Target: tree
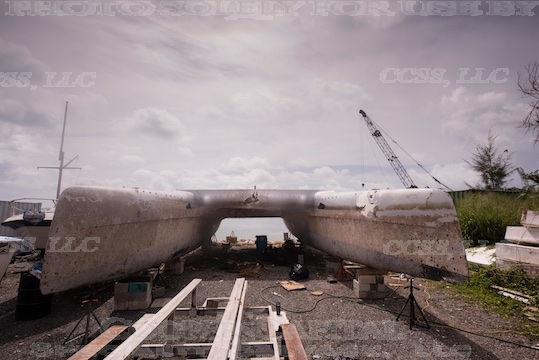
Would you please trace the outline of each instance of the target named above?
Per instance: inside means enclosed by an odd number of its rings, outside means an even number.
[[[520,167],[516,169],[519,174],[521,178],[522,183],[524,184],[523,189],[524,190],[532,190],[539,189],[539,170],[536,170],[532,172],[528,173],[527,173]]]
[[[530,99],[530,110],[522,121],[520,127],[526,129],[526,132],[530,132],[535,136],[534,145],[539,141],[539,62],[536,61],[525,66],[526,73],[524,74],[518,71],[518,86],[523,96]]]
[[[510,161],[511,156],[506,149],[502,154],[498,154],[498,149],[493,145],[496,138],[489,129],[488,137],[488,141],[487,145],[479,145],[476,147],[476,151],[473,155],[471,161],[466,161],[472,169],[479,173],[481,178],[481,183],[474,187],[489,190],[500,190],[504,188],[507,178],[514,170],[514,169]]]

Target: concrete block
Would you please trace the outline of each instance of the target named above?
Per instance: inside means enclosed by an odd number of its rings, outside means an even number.
[[[114,301],[117,302],[127,302],[131,300],[135,300],[133,298],[133,293],[126,292],[124,293],[115,293],[114,297]]]
[[[128,306],[129,302],[127,301],[116,301],[116,299],[115,298],[114,307],[114,311],[121,311],[128,310]]]
[[[151,304],[151,297],[149,300],[133,301],[129,301],[128,304],[128,310],[138,310],[147,309]]]
[[[168,261],[165,265],[165,271],[171,272],[172,274],[177,275],[181,274],[184,272],[185,260],[181,259],[180,260],[176,260],[169,262]]]
[[[379,281],[378,280],[376,275],[359,275],[358,278],[359,283],[368,284],[375,284]]]
[[[151,288],[151,283],[149,282],[131,282],[129,283],[128,284],[128,292],[133,293],[144,293],[148,292]]]
[[[376,284],[362,283],[355,279],[353,281],[353,291],[354,297],[365,299],[382,299],[386,297],[387,291],[387,287],[383,284]]]
[[[374,284],[358,283],[358,291],[362,292],[363,291],[375,291],[377,290],[377,286],[378,285]]]
[[[356,276],[363,275],[386,275],[388,274],[388,270],[377,269],[366,267],[361,268],[353,269],[354,273],[355,271]]]
[[[128,291],[128,283],[126,283],[116,282],[115,285],[114,291],[115,295],[119,293],[127,293]]]
[[[155,299],[161,297],[165,295],[166,291],[165,287],[161,286],[154,286],[152,289],[151,296],[152,294],[152,299]]]

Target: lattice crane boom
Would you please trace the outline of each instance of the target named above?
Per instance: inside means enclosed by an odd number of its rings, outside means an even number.
[[[388,161],[396,173],[399,178],[406,188],[417,188],[417,187],[398,158],[389,145],[383,136],[381,132],[363,110],[358,111],[363,117],[366,124],[371,134],[375,140]]]

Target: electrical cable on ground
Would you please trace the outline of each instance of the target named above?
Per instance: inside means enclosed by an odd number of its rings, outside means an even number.
[[[512,330],[499,330],[491,332],[483,330],[468,330],[434,321],[429,321],[431,326],[450,330],[455,330],[461,332],[479,336],[525,348],[536,350],[539,350],[539,347],[526,345],[509,340],[507,340],[492,336],[489,334],[496,333],[514,333],[522,335],[526,335],[526,334]],[[288,312],[299,314],[308,313],[312,311],[317,307],[319,303],[325,300],[332,299],[348,300],[357,304],[361,304],[376,309],[394,314],[398,314],[398,312],[370,304],[361,299],[343,296],[334,295],[329,293],[328,292],[326,297],[317,300],[310,309],[302,310],[294,310],[286,308],[281,305],[281,309]],[[272,285],[261,290],[259,296],[268,303],[274,305],[276,301],[271,301],[263,296],[263,292],[272,288],[281,288],[281,285]],[[423,309],[427,308],[430,305],[427,300],[427,305]],[[430,293],[427,292],[428,296],[427,299],[430,299]],[[392,297],[387,299],[393,299]]]

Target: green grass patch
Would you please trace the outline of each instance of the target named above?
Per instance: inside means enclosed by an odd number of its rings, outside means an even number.
[[[510,317],[517,320],[518,327],[517,331],[527,335],[534,339],[539,339],[539,324],[531,321],[526,318],[525,313],[531,312],[525,309],[527,305],[517,300],[498,294],[498,291],[490,286],[495,285],[509,289],[518,291],[524,294],[532,297],[529,305],[539,307],[539,276],[533,277],[528,276],[523,270],[516,268],[507,271],[498,269],[494,266],[484,267],[474,265],[470,265],[470,276],[469,281],[463,284],[443,284],[456,293],[464,296],[470,300],[478,303],[484,308],[506,318]],[[539,313],[535,313],[535,317],[539,319]]]
[[[520,225],[520,219],[522,210],[539,210],[539,194],[536,190],[535,192],[510,193],[500,192],[479,192],[469,195],[458,204],[457,209],[457,213],[463,237],[466,243],[470,246],[474,246],[492,244],[504,239],[506,227]]]

